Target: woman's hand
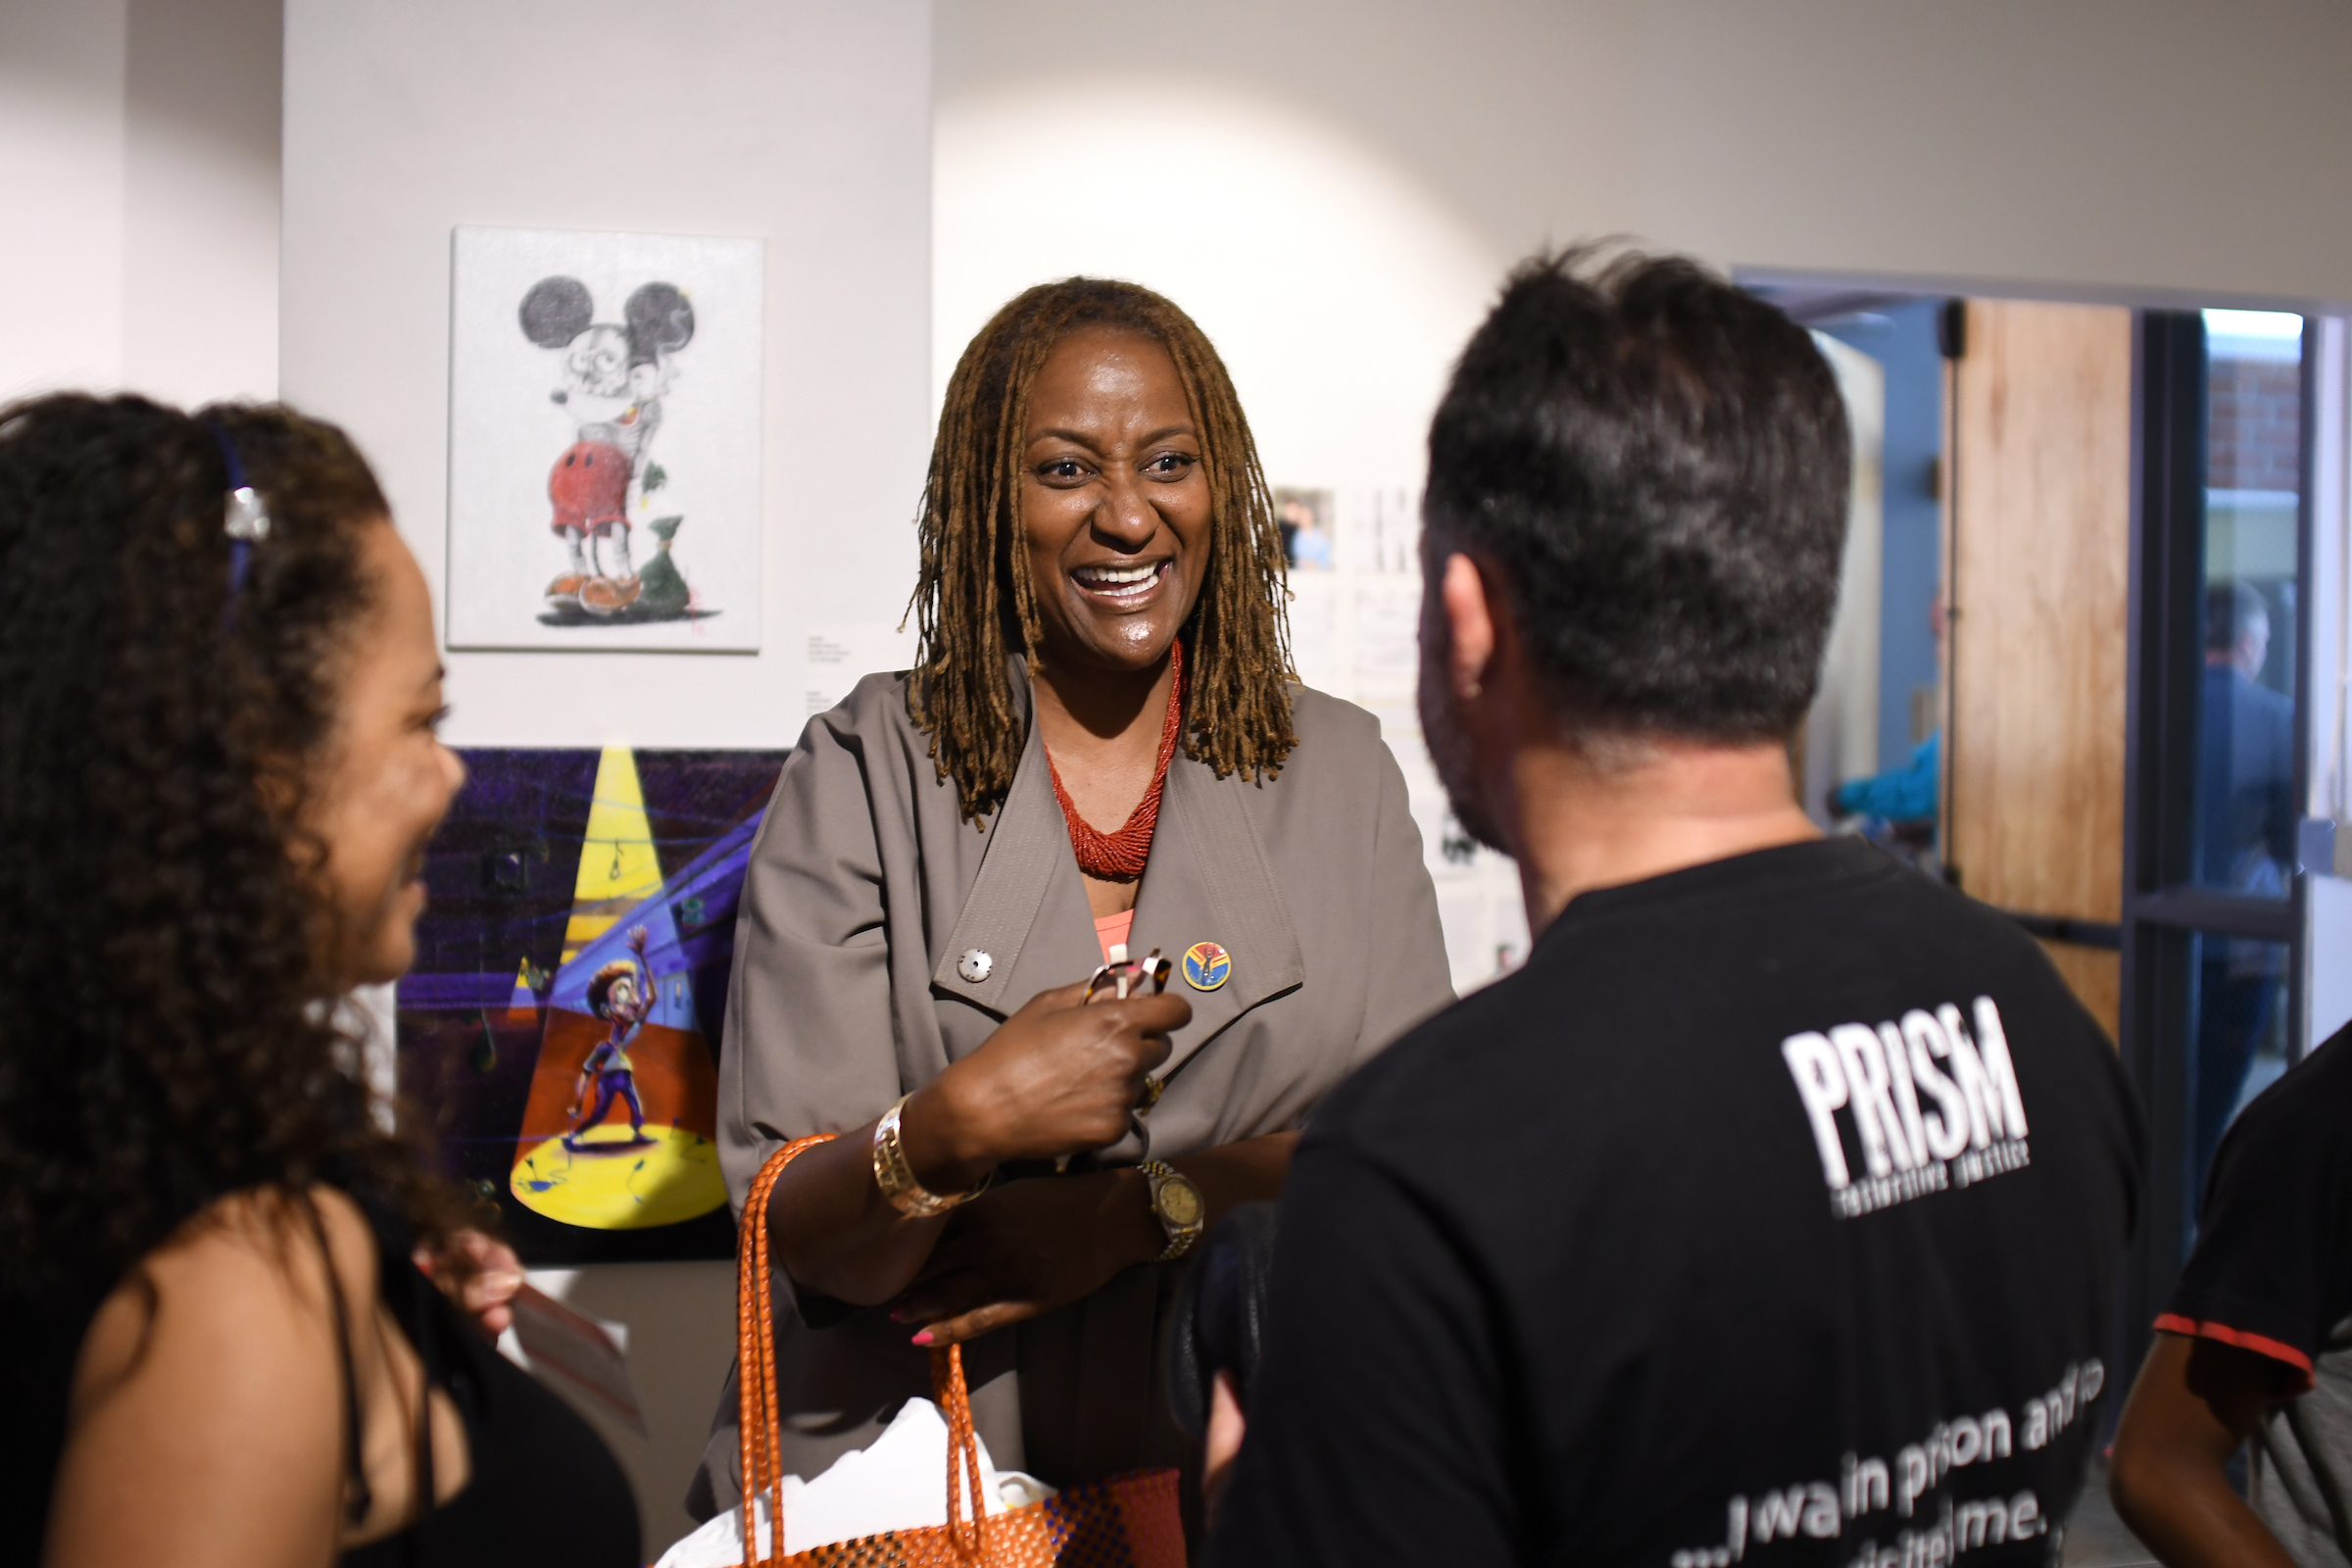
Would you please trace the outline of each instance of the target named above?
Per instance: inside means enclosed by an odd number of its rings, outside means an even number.
[[[901,1116],[902,1149],[916,1180],[935,1195],[969,1191],[1001,1163],[1017,1158],[1045,1158],[1107,1146],[1123,1136],[1147,1075],[1170,1054],[1169,1032],[1190,1021],[1190,1004],[1179,996],[1143,997],[1084,1004],[1082,984],[1043,992],[1011,1016],[981,1046],[908,1100]],[[896,1300],[921,1273],[947,1221],[906,1216],[881,1197],[871,1171],[874,1123],[800,1155],[778,1181],[770,1200],[768,1226],[775,1252],[795,1282],[843,1301],[862,1305]]]
[[[412,1255],[416,1266],[490,1336],[496,1339],[513,1323],[512,1300],[525,1280],[522,1267],[514,1249],[477,1230],[467,1228],[453,1233],[438,1253],[421,1246]]]
[[[943,1194],[967,1189],[1007,1160],[1052,1158],[1106,1147],[1125,1135],[1148,1074],[1168,1057],[1171,1032],[1191,1021],[1191,1006],[1182,997],[1163,994],[1083,1004],[1083,983],[1042,992],[1014,1013],[977,1050],[950,1067],[909,1102],[902,1117],[902,1135],[910,1167],[926,1188]]]
[[[894,1306],[893,1319],[920,1328],[915,1344],[948,1344],[968,1340],[1086,1297],[1130,1266],[1152,1261],[1165,1248],[1165,1235],[1152,1213],[1141,1172],[1127,1169],[1079,1176],[1035,1178],[1008,1183],[956,1211],[922,1270]]]

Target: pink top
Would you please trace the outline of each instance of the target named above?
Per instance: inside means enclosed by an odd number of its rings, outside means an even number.
[[[1109,961],[1111,949],[1115,945],[1123,945],[1128,942],[1135,911],[1131,908],[1116,914],[1096,919],[1094,923],[1105,962]]]

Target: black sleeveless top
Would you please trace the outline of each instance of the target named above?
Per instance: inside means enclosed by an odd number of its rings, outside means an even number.
[[[377,1238],[381,1300],[419,1356],[429,1384],[446,1392],[464,1421],[471,1473],[464,1490],[407,1529],[343,1554],[346,1568],[510,1568],[532,1559],[560,1562],[566,1568],[638,1568],[638,1519],[626,1477],[599,1437],[568,1405],[514,1364],[415,1267],[402,1227],[363,1198],[359,1202]],[[0,1404],[14,1433],[0,1477],[0,1568],[37,1568],[44,1550],[49,1498],[65,1438],[67,1402],[74,1361],[104,1293],[85,1293],[75,1299],[27,1301],[8,1292],[0,1303]],[[345,1340],[346,1473],[354,1497],[365,1499],[356,1437],[365,1415],[356,1402]],[[429,1457],[420,1455],[420,1478],[429,1477]]]

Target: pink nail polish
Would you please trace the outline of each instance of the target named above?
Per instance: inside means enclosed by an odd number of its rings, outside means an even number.
[[[919,1347],[930,1347],[933,1342],[933,1336],[930,1330],[926,1329],[912,1336],[911,1343]]]

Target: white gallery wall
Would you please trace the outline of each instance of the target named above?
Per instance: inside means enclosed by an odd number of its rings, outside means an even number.
[[[280,50],[279,0],[0,0],[0,211],[10,215],[10,241],[0,248],[0,295],[14,304],[8,330],[0,333],[0,401],[58,387],[132,388],[178,403],[273,396],[276,386]]]
[[[122,3],[12,0],[0,13],[0,199],[8,212],[45,214],[48,243],[0,247],[0,279],[12,299],[36,302],[15,331],[0,336],[0,397],[64,386],[119,384],[122,373],[126,9]]]
[[[1464,309],[1433,295],[1407,316],[1346,320],[1367,241],[1436,222],[1422,242],[1474,245],[1500,262],[1548,242],[1621,233],[1733,266],[2192,294],[2203,300],[2339,301],[2352,296],[2352,206],[2343,201],[2352,109],[2339,78],[2352,50],[2352,11],[2318,0],[1457,0],[1441,8],[1399,0],[1199,0],[1177,16],[1138,0],[938,0],[939,337],[960,343],[967,270],[1053,270],[1046,242],[1096,221],[1150,240],[1126,251],[1129,266],[1186,275],[1205,251],[1319,318],[1294,335],[1422,334],[1425,319]],[[1323,229],[1301,250],[1283,225],[1252,227],[1252,212],[1316,206],[1298,175],[1317,167],[1398,193],[1381,222]],[[1257,398],[1260,425],[1309,416]],[[1319,272],[1333,292],[1321,300],[1296,281]],[[1240,161],[1219,152],[1237,134],[1251,145]]]
[[[1422,423],[1450,355],[1508,262],[1544,245],[1619,234],[1737,267],[2294,303],[2352,299],[2352,100],[2338,80],[2352,48],[2352,10],[2316,1],[1957,0],[1887,5],[1862,0],[1460,0],[1440,8],[1396,0],[1200,0],[1176,17],[1142,0],[937,0],[934,388],[986,314],[1020,285],[1085,268],[1161,286],[1200,319],[1230,360],[1272,471],[1314,483],[1409,481],[1419,473]]]
[[[281,367],[285,397],[348,428],[378,466],[399,523],[439,591],[446,555],[451,233],[459,224],[749,237],[764,242],[761,647],[757,654],[449,653],[454,745],[789,747],[804,721],[808,627],[895,623],[913,576],[912,515],[926,456],[929,263],[929,17],[920,0],[686,0],[657,8],[619,0],[287,0],[285,29]],[[606,1265],[541,1279],[590,1315],[628,1324],[631,1367],[650,1430],[645,1438],[597,1418],[633,1477],[650,1555],[688,1528],[681,1504],[733,1348],[730,1263]],[[545,533],[544,506],[512,525]]]

